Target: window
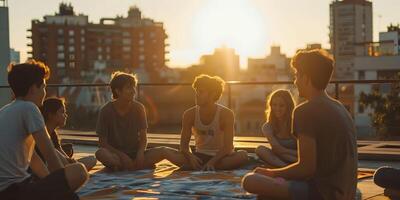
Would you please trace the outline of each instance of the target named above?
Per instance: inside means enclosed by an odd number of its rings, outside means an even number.
[[[57,56],[58,59],[61,60],[65,58],[65,57],[64,53],[58,53]]]
[[[62,29],[58,29],[58,31],[57,31],[59,35],[63,35],[64,34],[64,30]]]
[[[75,68],[75,62],[70,62],[69,65],[70,68]]]
[[[57,48],[58,51],[64,51],[64,46],[62,45],[58,45]]]
[[[130,52],[131,49],[130,46],[123,46],[123,51],[126,52]]]
[[[81,47],[81,51],[84,51],[85,50],[85,46],[83,44]]]
[[[81,31],[82,36],[83,35],[85,34],[85,30],[83,28]]]
[[[83,43],[85,42],[85,38],[83,36],[81,39],[82,44]]]
[[[102,60],[103,59],[102,55],[98,55],[98,60]]]
[[[361,80],[365,80],[365,71],[359,71],[358,74],[358,79]]]
[[[144,47],[140,47],[139,50],[140,52],[144,52]]]
[[[69,30],[68,34],[70,35],[68,36],[74,36],[74,30]]]
[[[69,38],[69,44],[74,44],[74,38]]]
[[[144,59],[145,61],[145,56],[144,55],[140,55],[139,58],[139,60],[143,61]]]
[[[128,37],[130,36],[130,33],[125,31],[122,33],[123,36]]]
[[[122,44],[125,45],[130,45],[131,43],[131,39],[129,38],[125,38],[122,40]]]
[[[57,65],[58,68],[65,68],[65,63],[63,62],[58,62]]]
[[[72,53],[70,56],[69,54],[69,59],[72,60],[76,59],[75,58],[75,57]]]
[[[75,50],[74,46],[70,46],[69,48],[69,52],[74,52]]]
[[[150,32],[149,36],[150,34],[150,38],[154,38],[155,37],[155,33],[154,32]]]
[[[139,39],[139,44],[142,45],[144,44],[144,40],[142,38],[140,41]]]
[[[98,52],[102,52],[102,48],[100,47],[98,47],[97,50]]]

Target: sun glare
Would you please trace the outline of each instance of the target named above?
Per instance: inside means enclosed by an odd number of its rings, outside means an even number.
[[[249,0],[208,0],[196,15],[194,15],[193,31],[194,43],[197,50],[203,53],[211,53],[216,47],[226,46],[235,49],[237,54],[242,55],[241,61],[248,56],[256,56],[263,55],[265,52],[267,40],[265,25],[263,17],[257,8]]]

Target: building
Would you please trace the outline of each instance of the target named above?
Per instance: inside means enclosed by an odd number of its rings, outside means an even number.
[[[20,63],[20,52],[15,50],[16,49],[10,48],[10,62],[15,63]]]
[[[395,27],[390,25],[387,32],[380,32],[380,41],[369,44],[371,50],[372,46],[374,51],[370,51],[366,54],[361,56],[354,57],[354,69],[355,67],[354,78],[357,80],[376,80],[391,79],[395,78],[396,74],[400,73],[400,56],[398,46],[400,33],[399,30],[399,26]],[[362,92],[369,94],[374,90],[378,90],[384,94],[390,92],[391,84],[355,84],[355,91],[356,100],[354,101],[355,119],[355,124],[361,134],[366,135],[370,135],[374,134],[373,129],[371,126],[371,120],[370,115],[373,111],[373,110],[365,108],[359,104],[359,97]]]
[[[354,70],[354,56],[365,54],[368,49],[356,44],[361,44],[373,41],[373,21],[372,2],[365,0],[335,0],[330,5],[330,35],[331,53],[333,54],[335,61],[335,79],[349,79],[353,78]]]
[[[0,85],[5,86],[3,85],[8,85],[7,76],[7,68],[10,62],[10,48],[9,43],[10,45],[9,36],[9,28],[8,11],[8,7],[7,0],[0,0]],[[11,93],[9,89],[0,89],[0,107],[1,107],[6,104],[11,100]]]
[[[248,77],[250,80],[265,81],[286,81],[291,80],[290,71],[290,59],[286,57],[286,55],[281,53],[279,46],[271,46],[271,53],[264,58],[248,58]]]
[[[114,18],[102,18],[99,23],[90,23],[87,15],[79,14],[75,14],[73,7],[62,2],[59,7],[59,12],[54,15],[45,15],[43,21],[33,20],[31,31],[32,47],[31,55],[33,58],[44,62],[50,66],[53,72],[50,82],[55,83],[59,83],[66,79],[77,82],[94,79],[96,73],[111,73],[111,71],[119,70],[133,72],[141,68],[150,73],[157,74],[157,70],[165,68],[165,62],[166,46],[165,41],[167,37],[162,23],[154,21],[150,19],[142,17],[141,11],[136,7],[130,7],[127,17],[118,16]]]
[[[395,26],[391,24],[391,25],[387,27],[387,32],[380,32],[379,35],[379,39],[380,43],[379,47],[380,55],[400,55],[400,25]]]
[[[212,55],[205,55],[201,56],[200,60],[200,64],[201,68],[205,69],[205,72],[210,75],[215,75],[219,76],[225,80],[236,80],[238,74],[240,70],[239,57],[240,56],[236,54],[234,49],[225,47],[220,47],[222,48],[217,48]]]

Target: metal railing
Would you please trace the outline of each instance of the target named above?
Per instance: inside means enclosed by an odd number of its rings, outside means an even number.
[[[293,81],[226,81],[226,87],[228,98],[228,107],[231,108],[232,106],[232,91],[230,87],[240,85],[294,85]],[[336,80],[330,81],[330,84],[334,84],[335,98],[338,99],[340,98],[340,85],[347,84],[382,84],[399,83],[400,80],[396,79],[392,79],[388,80]],[[110,85],[106,83],[102,84],[80,83],[73,84],[48,84],[47,87],[49,88],[72,87],[106,87]],[[192,83],[186,82],[180,83],[138,83],[137,88],[137,96],[140,100],[140,91],[142,87],[147,86],[191,86]],[[0,88],[9,88],[9,86],[2,85]],[[59,94],[56,95],[59,96]]]

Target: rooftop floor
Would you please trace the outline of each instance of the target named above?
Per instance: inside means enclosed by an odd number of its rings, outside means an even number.
[[[359,163],[359,172],[365,172],[364,178],[359,179],[358,186],[358,199],[390,199],[383,196],[384,190],[372,182],[372,173],[379,167],[384,166],[388,166],[400,168],[400,146],[399,142],[388,142],[366,141],[358,141],[360,158]],[[67,142],[72,142],[76,144],[74,147],[75,153],[75,157],[79,158],[88,155],[93,155],[97,147],[97,139],[92,131],[79,135],[71,135],[71,131],[62,131],[62,139]],[[149,147],[162,145],[177,148],[177,144],[179,144],[179,135],[173,134],[149,134]],[[250,152],[254,152],[254,148],[259,145],[268,145],[266,139],[251,137],[235,137],[235,147],[247,150]],[[102,166],[99,162],[96,168],[98,169],[102,168]],[[250,153],[251,156],[255,157],[254,153]]]

